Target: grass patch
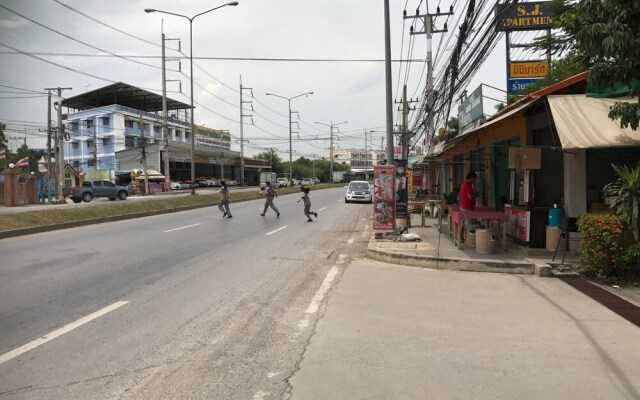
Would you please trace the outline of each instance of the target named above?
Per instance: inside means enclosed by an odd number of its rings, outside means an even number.
[[[68,208],[59,208],[51,205],[51,209],[0,215],[0,231],[6,231],[18,229],[51,225],[109,217],[145,213],[158,211],[171,210],[179,211],[187,207],[200,206],[216,206],[220,198],[217,193],[207,193],[193,196],[184,196],[141,201],[119,201],[102,204],[97,204],[86,207]],[[257,189],[249,191],[230,191],[230,203],[264,198]],[[281,195],[300,192],[299,187],[278,188],[278,194]],[[314,186],[312,190],[344,186],[340,184],[323,184],[318,186]]]

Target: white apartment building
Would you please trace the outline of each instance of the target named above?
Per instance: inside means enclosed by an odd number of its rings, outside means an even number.
[[[130,85],[119,82],[90,92],[62,100],[62,106],[67,108],[65,124],[68,139],[64,144],[64,154],[65,162],[80,170],[93,169],[119,169],[115,153],[122,150],[140,147],[143,136],[146,143],[160,142],[163,136],[162,96]],[[168,119],[167,133],[169,142],[187,143],[191,142],[190,105],[167,98]],[[196,136],[196,146],[219,147],[229,149],[228,133],[223,137],[227,141],[217,143],[202,134]]]
[[[351,167],[352,172],[364,175],[365,173],[372,174],[373,172],[373,166],[383,164],[386,157],[385,153],[381,151],[372,150],[356,149],[334,149],[333,153],[334,155],[334,163],[345,163]],[[330,149],[325,149],[325,157],[330,159]]]

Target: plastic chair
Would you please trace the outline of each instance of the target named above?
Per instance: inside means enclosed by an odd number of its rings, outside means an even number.
[[[575,233],[579,232],[577,224],[577,218],[571,217],[562,217],[559,227],[562,231],[558,240],[552,261],[554,261],[556,257],[561,240],[563,242],[562,261],[562,265],[564,265],[565,255],[566,251],[569,250],[569,241],[578,241],[582,238],[578,237],[571,238],[571,233]]]

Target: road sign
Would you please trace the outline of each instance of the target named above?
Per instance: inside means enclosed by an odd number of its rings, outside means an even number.
[[[521,91],[525,89],[530,85],[538,81],[543,78],[518,78],[514,79],[509,79],[508,92],[510,94],[516,94]]]

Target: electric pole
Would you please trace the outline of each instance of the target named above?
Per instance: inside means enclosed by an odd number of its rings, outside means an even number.
[[[314,122],[317,124],[323,125],[329,127],[330,127],[330,166],[329,181],[332,182],[333,180],[333,165],[334,161],[333,148],[333,129],[339,125],[347,123],[347,121],[340,122],[334,124],[332,120],[331,123],[332,124],[328,124],[319,122]]]
[[[408,122],[408,114],[410,110],[415,110],[415,108],[411,109],[409,107],[409,103],[414,103],[418,100],[407,100],[407,88],[405,84],[403,87],[403,96],[401,101],[396,103],[402,104],[402,108],[397,109],[402,112],[402,130],[400,134],[400,140],[402,155],[401,153],[401,158],[404,160],[408,159],[411,135],[409,131]]]
[[[419,9],[416,9],[416,16],[408,16],[405,9],[403,19],[420,19],[423,23],[423,30],[419,31],[414,31],[413,24],[410,29],[410,35],[425,34],[427,38],[427,86],[426,90],[427,94],[427,119],[425,141],[434,133],[434,106],[435,100],[433,90],[433,81],[432,42],[432,37],[433,33],[443,33],[448,31],[447,24],[445,21],[443,29],[434,29],[434,18],[440,16],[449,16],[453,15],[453,6],[450,6],[449,12],[441,12],[439,5],[434,13],[428,13],[428,1],[426,4],[427,9],[425,14],[420,14]]]
[[[162,145],[159,147],[163,154],[162,158],[163,160],[163,172],[165,177],[164,186],[165,191],[170,191],[170,165],[169,142],[168,109],[167,111],[166,83],[168,81],[177,81],[175,80],[166,80],[166,67],[165,44],[166,41],[178,41],[178,49],[180,52],[180,40],[167,38],[164,33],[161,34],[162,44],[162,87],[163,109],[163,114]],[[181,71],[181,64],[179,61],[179,71]],[[180,83],[180,93],[181,91],[181,81]]]
[[[240,185],[245,187],[245,171],[244,152],[244,148],[243,125],[244,117],[250,117],[253,125],[253,119],[252,115],[244,114],[244,108],[243,104],[251,104],[251,110],[253,111],[252,101],[243,101],[243,90],[249,90],[251,94],[251,98],[253,98],[252,88],[243,87],[242,82],[242,78],[240,74],[240,139],[240,157],[241,161],[240,176]]]
[[[144,133],[144,125],[143,120],[142,113],[140,113],[140,120],[139,125],[140,123],[141,143],[141,150],[143,166],[144,180],[145,195],[149,195],[148,173],[147,169],[146,148],[146,139]]]
[[[52,200],[51,179],[52,174],[51,161],[51,154],[52,150],[51,145],[52,134],[51,115],[51,92],[49,89],[48,94],[47,122],[47,158],[46,156],[47,164],[47,186],[48,202],[50,205]]]
[[[66,134],[62,122],[62,90],[73,90],[69,87],[65,88],[58,87],[56,88],[45,88],[46,91],[56,90],[58,99],[57,103],[57,123],[56,158],[56,186],[55,190],[56,194],[56,200],[59,204],[63,202],[62,188],[64,187],[64,143]]]

